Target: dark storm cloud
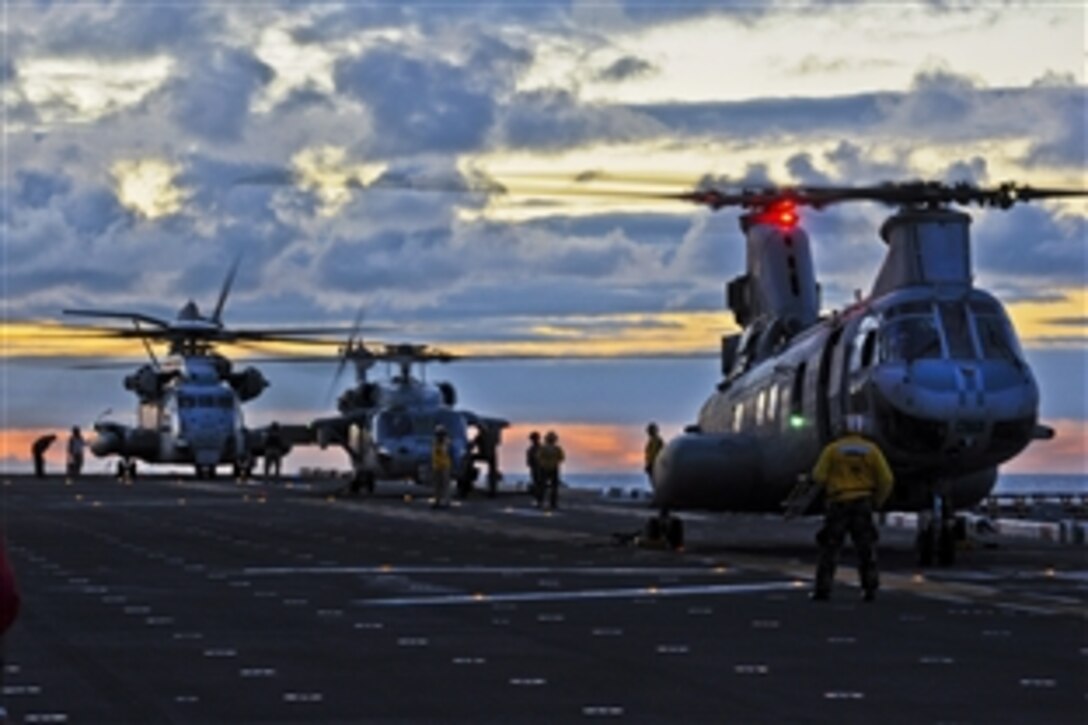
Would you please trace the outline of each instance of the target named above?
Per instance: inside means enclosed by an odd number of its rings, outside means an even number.
[[[15,174],[16,190],[13,201],[17,205],[24,205],[29,208],[36,209],[48,206],[53,198],[68,193],[72,187],[71,179],[62,174],[54,175],[27,170],[16,170]]]
[[[92,238],[100,236],[116,224],[131,222],[131,214],[122,207],[112,191],[104,188],[91,187],[77,193],[73,193],[61,209],[64,219],[74,232],[83,238]]]
[[[1088,273],[1088,220],[1084,217],[1059,215],[1049,208],[1036,205],[1023,205],[1004,212],[995,211],[982,214],[973,225],[972,235],[976,242],[974,248],[976,264],[979,271],[1022,281],[1033,279],[1055,286],[1083,286]]]
[[[825,173],[818,170],[815,165],[811,154],[807,152],[802,152],[793,155],[787,160],[786,165],[792,179],[803,185],[827,185],[831,183],[831,178]]]
[[[437,59],[408,57],[403,49],[386,46],[375,49],[358,58],[338,62],[334,73],[337,90],[365,104],[375,121],[374,133],[368,143],[377,154],[384,155],[434,152],[451,153],[471,151],[480,148],[493,121],[496,102],[491,88],[486,87],[470,69]]]
[[[249,118],[251,99],[258,90],[272,79],[272,70],[249,52],[221,49],[216,49],[206,56],[189,60],[190,64],[179,77],[169,83],[165,91],[174,101],[174,120],[185,130],[201,138],[215,142],[238,141]]]
[[[655,66],[647,60],[633,56],[625,56],[600,71],[595,76],[597,80],[616,83],[622,82],[633,78],[637,78],[652,74],[656,71]]]
[[[632,110],[655,119],[671,132],[697,136],[714,135],[734,136],[760,139],[783,134],[803,135],[829,133],[846,133],[852,130],[877,126],[885,117],[881,110],[882,100],[893,95],[888,93],[874,93],[824,98],[773,98],[723,102],[659,103],[631,106]]]
[[[475,281],[452,292],[443,299],[442,303],[427,310],[426,319],[436,321],[447,319],[482,319],[519,317],[613,314],[660,309],[661,300],[667,292],[667,286],[647,282],[640,286],[617,289],[583,280],[579,282],[551,277],[522,279],[515,284],[495,276]],[[463,334],[466,339],[489,338],[490,323],[486,326],[472,329]],[[518,327],[524,331],[526,320],[519,320]],[[524,339],[537,339],[530,335]]]
[[[1054,94],[1055,98],[1050,116],[1052,125],[1056,122],[1056,128],[1049,137],[1032,144],[1023,162],[1029,167],[1051,167],[1083,171],[1088,165],[1088,116],[1088,88],[1067,87],[1043,88],[1041,92]]]
[[[511,148],[542,149],[554,149],[580,146],[606,140],[612,144],[660,137],[669,131],[651,115],[619,106],[588,105],[581,102],[568,91],[557,89],[546,89],[518,94],[505,109],[497,134],[500,143]]]
[[[64,56],[88,55],[119,58],[149,55],[160,51],[192,48],[195,40],[198,44],[216,22],[216,14],[197,5],[152,3],[141,4],[125,3],[84,3],[74,4],[58,3],[41,5],[33,8],[26,5],[14,5],[16,23],[25,28],[48,28],[48,32],[40,33],[40,48],[46,52]]]
[[[133,285],[132,275],[118,268],[88,267],[59,267],[51,264],[30,266],[21,270],[20,274],[8,274],[6,280],[7,294],[15,298],[58,290],[91,298],[106,290],[114,293],[123,292],[131,289]],[[59,309],[55,309],[50,312],[55,315],[59,314]]]
[[[532,219],[519,224],[520,229],[537,231],[559,237],[587,237],[598,238],[619,232],[635,242],[669,247],[678,244],[691,226],[691,217],[673,214],[635,213],[604,213],[592,215],[569,216],[561,215]]]
[[[369,235],[352,240],[341,240],[329,245],[318,265],[319,283],[326,289],[365,294],[412,291],[423,292],[437,292],[455,283],[466,272],[445,244],[450,234],[449,229],[442,228],[416,233],[392,231]]]

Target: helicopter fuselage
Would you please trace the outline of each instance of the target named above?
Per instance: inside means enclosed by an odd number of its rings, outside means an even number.
[[[817,320],[811,301],[812,277],[795,275],[797,248],[807,254],[807,239],[795,229],[760,224],[748,229],[750,274],[730,286],[731,303],[745,332],[723,342],[723,381],[701,409],[696,424],[668,444],[656,462],[654,474],[655,503],[660,507],[779,512],[801,477],[809,472],[823,446],[844,430],[848,416],[857,416],[866,434],[881,446],[897,478],[888,509],[929,510],[938,496],[953,508],[970,506],[989,494],[996,480],[997,468],[1046,431],[1036,424],[1040,393],[1003,308],[991,294],[973,287],[970,276],[966,215],[945,210],[906,210],[891,218],[882,232],[890,248],[869,299]],[[752,258],[766,263],[753,274]]]
[[[998,303],[987,293],[974,289],[969,296],[947,299],[927,288],[901,290],[824,320],[795,338],[786,348],[733,379],[706,401],[692,430],[670,442],[658,460],[654,491],[659,506],[729,510],[780,511],[798,476],[808,472],[823,446],[842,428],[848,415],[862,416],[866,434],[879,443],[896,475],[897,484],[887,506],[896,509],[923,509],[930,505],[936,486],[958,507],[973,505],[988,494],[996,479],[996,467],[1021,451],[1034,436],[1039,396],[1037,386]]]
[[[191,464],[201,469],[223,464],[238,464],[247,454],[247,437],[238,393],[219,375],[215,359],[189,358],[154,370],[147,365],[125,382],[139,397],[136,427],[110,421],[100,421],[95,424],[96,436],[91,450],[99,457],[115,455],[125,459],[137,459],[148,463],[171,464]]]
[[[312,425],[317,443],[323,447],[335,443],[342,446],[350,456],[354,475],[352,490],[372,490],[376,481],[408,480],[424,485],[432,484],[432,448],[437,425],[444,428],[449,442],[453,477],[465,492],[475,477],[474,460],[483,460],[495,466],[494,448],[501,440],[501,430],[509,424],[504,420],[479,416],[472,412],[455,408],[456,392],[449,383],[429,383],[410,374],[411,364],[417,362],[414,351],[396,348],[396,361],[401,364],[400,374],[382,382],[368,382],[363,368],[357,386],[345,392],[339,399],[340,417],[315,420]],[[491,443],[489,455],[482,452],[469,437],[471,425]],[[497,471],[488,471],[494,477]]]

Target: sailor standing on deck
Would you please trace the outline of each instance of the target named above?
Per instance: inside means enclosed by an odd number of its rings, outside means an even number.
[[[648,425],[646,430],[648,437],[644,450],[645,470],[652,488],[653,483],[653,470],[655,462],[657,458],[664,446],[664,442],[659,433],[658,427],[656,423],[652,422]]]
[[[541,491],[540,498],[542,502],[546,491],[549,498],[549,509],[558,509],[558,493],[560,482],[560,468],[565,458],[564,452],[558,441],[559,437],[554,431],[550,431],[545,435],[544,442],[537,454],[537,462],[540,468],[541,482]]]
[[[530,480],[529,482],[530,492],[534,499],[535,505],[539,508],[542,506],[544,493],[542,480],[538,457],[539,452],[541,448],[541,437],[539,431],[532,431],[529,436],[530,444],[526,451],[526,465],[529,471]]]
[[[73,426],[67,445],[67,476],[70,478],[78,477],[81,473],[84,461],[84,456],[85,442],[78,426]]]
[[[450,490],[450,478],[452,463],[448,435],[445,427],[440,424],[435,426],[432,446],[431,467],[435,488],[433,508],[443,508],[449,506]]]
[[[879,584],[875,549],[878,533],[873,521],[873,510],[883,505],[891,491],[894,479],[888,463],[877,445],[861,435],[863,426],[862,416],[848,416],[845,433],[824,448],[812,473],[814,483],[824,487],[827,501],[824,525],[816,536],[820,551],[812,600],[825,600],[829,598],[833,583],[838,556],[848,531],[857,552],[859,577],[864,601],[872,601]]]

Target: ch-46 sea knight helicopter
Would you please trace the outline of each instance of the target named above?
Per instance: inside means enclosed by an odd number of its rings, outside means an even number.
[[[459,357],[425,345],[404,343],[367,346],[352,333],[342,350],[334,384],[349,361],[355,366],[356,384],[342,393],[337,400],[339,415],[314,420],[311,424],[317,443],[323,448],[333,444],[343,447],[351,459],[353,474],[349,487],[351,493],[373,492],[376,481],[409,480],[425,485],[431,482],[431,447],[436,426],[440,425],[447,431],[453,462],[453,475],[461,495],[468,495],[477,476],[476,461],[486,463],[488,492],[494,496],[501,475],[497,468],[496,456],[502,430],[509,425],[508,421],[457,408],[456,390],[450,382],[428,382],[425,373],[427,363],[447,363]],[[382,380],[370,380],[368,372],[379,362],[387,363],[392,373]],[[417,367],[420,375],[412,374]]]
[[[204,317],[193,300],[187,302],[172,321],[136,312],[89,309],[64,309],[66,315],[129,320],[132,328],[106,326],[93,329],[106,336],[140,340],[151,360],[123,379],[124,387],[137,397],[136,426],[108,420],[95,421],[91,451],[98,457],[119,456],[118,474],[133,476],[137,460],[152,464],[193,465],[198,478],[215,477],[218,465],[230,465],[236,475],[249,472],[255,458],[264,455],[268,429],[246,429],[241,404],[257,398],[270,383],[258,369],[249,366],[237,371],[231,361],[215,350],[216,344],[254,344],[264,342],[329,343],[300,336],[330,331],[313,328],[235,329],[225,327],[221,316],[238,266],[237,260],[226,276],[212,314]],[[282,454],[306,438],[305,426],[278,426]],[[168,353],[161,360],[154,352],[153,343],[166,343]]]
[[[697,421],[666,445],[653,470],[654,505],[663,512],[656,525],[678,526],[666,511],[689,509],[779,512],[826,443],[842,429],[848,416],[857,416],[867,434],[881,446],[894,470],[897,482],[887,509],[920,511],[916,545],[921,564],[953,562],[955,511],[980,502],[994,487],[998,465],[1016,456],[1034,439],[1051,437],[1054,431],[1038,423],[1039,391],[1001,302],[973,284],[968,230],[971,218],[952,205],[1008,208],[1018,202],[1086,194],[1082,191],[1031,188],[1007,183],[993,188],[921,182],[859,187],[807,187],[725,190],[706,188],[667,196],[713,208],[739,207],[747,248],[747,272],[727,283],[727,303],[742,331],[721,339],[722,380],[698,413]],[[868,296],[840,311],[822,317],[809,237],[799,224],[798,207],[819,208],[850,201],[870,201],[898,207],[879,230],[888,250]]]

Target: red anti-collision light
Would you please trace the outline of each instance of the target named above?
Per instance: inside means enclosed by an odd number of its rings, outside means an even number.
[[[767,221],[776,225],[782,228],[792,229],[798,222],[798,216],[794,204],[788,201],[784,201],[776,204],[769,209],[765,217]]]

